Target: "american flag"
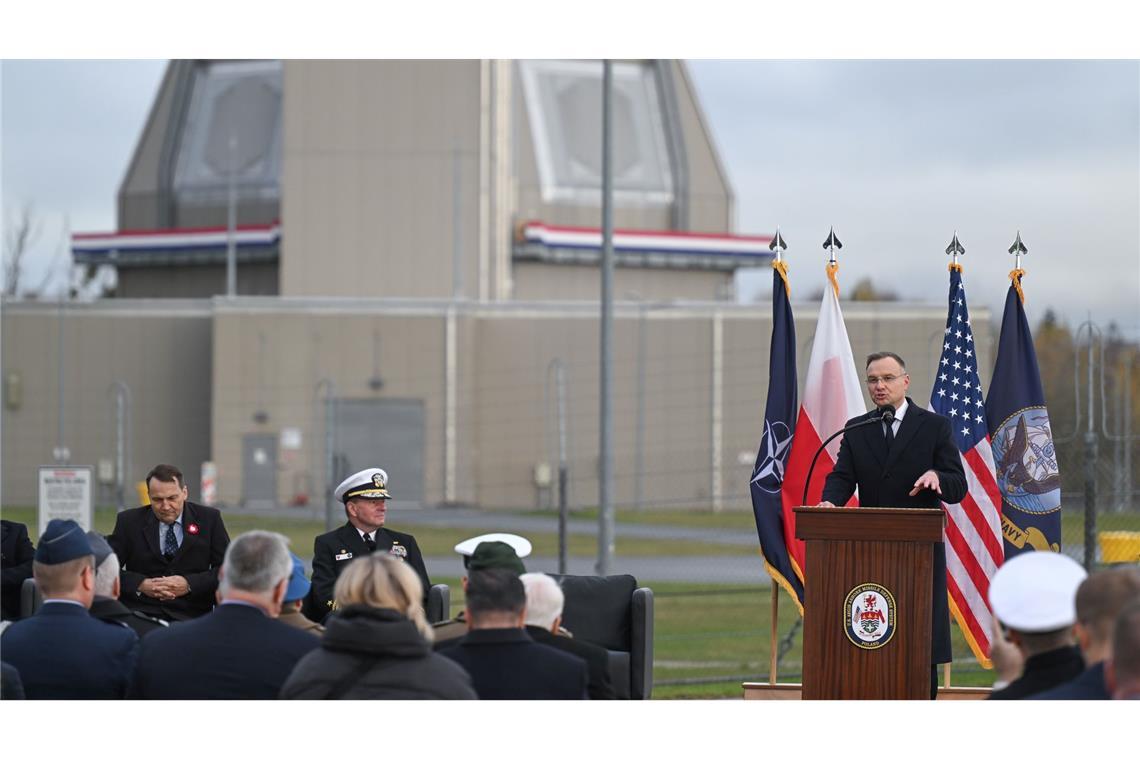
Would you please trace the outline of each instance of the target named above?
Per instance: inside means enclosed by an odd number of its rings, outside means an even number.
[[[955,442],[960,451],[969,491],[960,504],[945,504],[947,519],[944,536],[947,558],[947,585],[951,611],[977,659],[988,668],[993,620],[988,604],[989,583],[1003,559],[1000,512],[1001,498],[997,484],[981,384],[960,265],[952,264],[950,272],[949,308],[941,356],[936,370],[930,408],[950,420]]]

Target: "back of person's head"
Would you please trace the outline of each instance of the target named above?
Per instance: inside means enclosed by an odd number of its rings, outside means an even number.
[[[47,564],[37,561],[33,561],[33,575],[36,584],[42,596],[46,599],[68,596],[76,592],[80,589],[85,568],[93,569],[94,560],[91,554],[56,564]]]
[[[1078,588],[1088,575],[1081,565],[1064,554],[1047,551],[1027,551],[1006,560],[995,574],[989,589],[989,598],[994,616],[1013,633],[1012,638],[1028,656],[1071,646],[1076,642],[1073,627],[1077,620],[1075,599]]]
[[[73,520],[52,519],[41,536],[33,557],[33,577],[44,599],[61,598],[74,599],[90,606],[94,592],[94,555],[87,537],[80,526]]]
[[[278,533],[256,530],[240,535],[230,543],[226,551],[220,575],[219,590],[223,598],[233,591],[259,595],[271,593],[283,581],[288,579],[292,571],[292,562],[285,537]]]
[[[522,582],[514,571],[506,569],[491,569],[471,572],[468,577],[466,592],[466,606],[472,627],[498,628],[518,627],[526,604],[526,593]]]
[[[558,582],[545,573],[526,573],[519,577],[525,589],[526,603],[526,624],[540,627],[546,630],[551,630],[562,615],[565,599],[564,594]]]
[[[338,609],[354,604],[394,610],[411,620],[421,634],[430,642],[434,635],[425,615],[422,605],[422,583],[414,570],[401,561],[379,553],[374,553],[352,561],[336,581],[334,588],[334,597]]]
[[[96,567],[94,594],[98,596],[113,598],[117,598],[116,584],[119,580],[120,570],[120,563],[116,554],[112,552]]]
[[[1117,617],[1114,626],[1110,669],[1111,679],[1114,684],[1114,698],[1124,698],[1135,699],[1140,698],[1140,602],[1133,602],[1126,606]]]
[[[1077,591],[1075,601],[1078,624],[1078,635],[1087,660],[1090,648],[1097,661],[1109,656],[1114,626],[1121,610],[1131,602],[1140,599],[1140,567],[1128,566],[1108,569],[1094,574],[1083,581]]]
[[[118,598],[120,589],[119,584],[120,563],[118,557],[104,537],[95,531],[87,531],[86,536],[94,558],[95,575],[94,586],[94,595],[109,598]]]

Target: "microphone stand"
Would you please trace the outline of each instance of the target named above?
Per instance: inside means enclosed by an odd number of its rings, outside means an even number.
[[[819,456],[826,447],[828,443],[840,435],[857,428],[875,423],[894,423],[894,411],[892,407],[886,410],[878,409],[879,414],[870,418],[845,427],[829,436],[820,446],[813,457],[808,472],[803,494],[802,504],[807,505],[808,494],[812,474]]]

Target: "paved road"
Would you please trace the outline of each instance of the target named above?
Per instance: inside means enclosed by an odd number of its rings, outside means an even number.
[[[766,587],[771,583],[759,554],[757,537],[753,530],[709,529],[637,524],[617,523],[615,527],[616,538],[635,538],[685,540],[727,545],[757,547],[754,555],[737,556],[623,557],[618,553],[610,570],[611,574],[632,574],[642,583],[657,581],[724,583],[754,583]],[[541,516],[469,509],[428,509],[395,507],[389,510],[389,521],[393,528],[414,533],[417,525],[468,529],[472,536],[482,533],[511,532],[521,534],[557,533],[557,515]],[[458,554],[424,557],[431,576],[462,575],[464,571]],[[532,556],[525,560],[528,570],[556,573],[558,567],[557,556]],[[597,520],[574,518],[567,523],[570,534],[596,536],[598,531]],[[570,557],[568,570],[572,574],[591,575],[595,573],[595,557]],[[292,508],[278,508],[265,513],[302,519],[311,518],[313,513]]]
[[[524,536],[528,533],[557,533],[558,519],[556,513],[549,516],[521,515],[513,513],[464,509],[440,509],[432,510],[409,509],[389,511],[392,525],[429,525],[471,529],[474,536],[479,532],[513,532]],[[740,546],[759,546],[755,530],[708,529],[655,525],[615,523],[616,537],[685,540]],[[568,522],[568,532],[577,535],[596,535],[598,531],[597,520],[591,519],[571,518]]]
[[[642,585],[656,581],[698,582],[703,583],[754,583],[765,588],[771,583],[758,553],[756,557],[742,556],[631,557],[616,556],[610,574],[632,574]],[[457,555],[424,557],[431,576],[453,575],[458,576],[464,574],[461,560]],[[530,572],[558,572],[557,556],[530,556],[523,561]],[[568,571],[575,575],[595,575],[595,559],[587,557],[570,557]]]
[[[628,557],[616,556],[610,574],[633,574],[641,582],[664,581],[724,583],[753,583],[766,587],[771,583],[758,553],[758,542],[754,531],[746,530],[689,528],[668,526],[617,523],[614,530],[617,538],[637,538],[686,540],[737,546],[757,546],[756,556],[736,556]],[[470,529],[474,536],[480,532],[547,533],[557,532],[557,515],[541,516],[459,509],[409,510],[390,512],[392,524],[403,526],[428,525]],[[462,564],[457,555],[425,557],[425,561],[433,573],[463,574]],[[524,560],[529,571],[558,572],[557,556],[532,556]],[[568,570],[572,575],[591,575],[595,573],[595,557],[570,557]],[[578,518],[567,522],[570,534],[596,536],[598,531],[597,521]]]

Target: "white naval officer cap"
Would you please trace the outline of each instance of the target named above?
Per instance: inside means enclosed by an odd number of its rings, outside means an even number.
[[[1081,565],[1064,554],[1048,551],[1029,551],[1007,560],[997,571],[990,585],[989,598],[994,615],[1008,628],[1026,633],[1041,633],[1059,630],[1076,623],[1075,595],[1080,584],[1088,575]]]
[[[528,556],[532,550],[532,543],[525,538],[514,534],[500,533],[493,533],[478,536],[464,540],[455,546],[454,550],[465,557],[470,557],[480,543],[496,541],[508,544],[515,552],[520,559]]]
[[[344,479],[337,487],[334,492],[335,498],[343,503],[352,498],[379,499],[390,499],[391,497],[387,490],[388,476],[384,470],[379,468],[370,468],[360,471]]]

